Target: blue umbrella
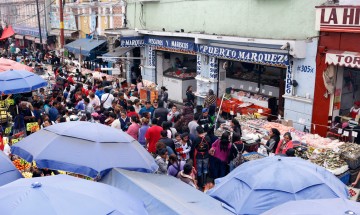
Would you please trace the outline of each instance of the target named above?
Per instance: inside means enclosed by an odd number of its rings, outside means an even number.
[[[16,168],[7,155],[5,155],[1,150],[0,153],[0,186],[4,185],[11,182],[23,177],[17,168],[16,170]]]
[[[314,199],[335,198],[348,198],[348,192],[346,186],[335,176],[325,169],[300,158],[294,158],[274,156],[244,163],[222,179],[216,180],[216,184],[214,188],[208,191],[209,195],[227,204],[234,213],[239,214],[259,214],[279,205],[292,200]]]
[[[323,199],[309,200],[291,201],[276,207],[262,214],[263,215],[302,215],[306,214],[327,215],[331,214],[348,215],[353,215],[360,214],[360,204],[356,202],[345,199],[337,198],[332,199]]]
[[[30,162],[35,160],[38,167],[60,170],[76,173],[92,177],[103,176],[112,168],[116,167],[134,171],[148,172],[152,172],[156,171],[158,167],[153,157],[135,140],[123,131],[100,124],[80,121],[68,122],[56,124],[45,128],[19,141],[16,145],[12,146],[12,153],[17,155]]]
[[[5,94],[12,94],[29,92],[36,89],[47,86],[47,83],[44,79],[37,75],[33,73],[29,72],[25,70],[9,70],[4,72],[0,72],[0,94],[4,93]]]
[[[56,214],[122,214],[130,215],[147,214],[144,204],[139,200],[120,190],[111,186],[100,183],[94,182],[65,175],[59,175],[57,176],[50,176],[37,178],[21,179],[0,187],[0,214],[10,214],[14,215],[33,214],[41,215]]]

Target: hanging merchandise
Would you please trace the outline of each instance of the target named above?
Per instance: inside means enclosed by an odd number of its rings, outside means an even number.
[[[335,81],[336,77],[335,68],[333,65],[329,65],[327,69],[324,71],[323,76],[324,84],[327,90],[324,95],[325,98],[328,98],[328,95],[330,95],[334,93],[335,87]]]

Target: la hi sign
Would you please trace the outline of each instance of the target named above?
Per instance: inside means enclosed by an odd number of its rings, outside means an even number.
[[[320,6],[316,8],[316,30],[320,31],[335,32],[353,32],[360,33],[360,6]]]

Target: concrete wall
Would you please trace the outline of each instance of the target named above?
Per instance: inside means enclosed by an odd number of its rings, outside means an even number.
[[[284,118],[288,120],[293,120],[295,129],[302,130],[305,124],[309,130],[312,119],[312,114],[314,94],[315,83],[316,65],[316,59],[317,41],[315,38],[312,43],[307,43],[307,55],[305,59],[293,59],[293,68],[294,78],[299,84],[295,89],[293,99],[289,98],[285,100],[285,105],[284,107],[285,111]],[[308,101],[309,102],[305,102],[297,100],[296,98]],[[308,95],[309,99],[305,99]]]
[[[321,5],[326,0],[194,0],[190,1],[168,0],[160,0],[159,2],[145,3],[142,5],[134,0],[128,0],[127,11],[127,15],[128,27],[133,28],[155,30],[161,31],[164,27],[168,31],[173,31],[183,29],[187,32],[192,32],[203,31],[207,34],[231,35],[245,37],[263,38],[284,39],[302,39],[319,34],[315,29],[315,6]]]

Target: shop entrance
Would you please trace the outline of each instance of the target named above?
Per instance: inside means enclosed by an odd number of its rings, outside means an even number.
[[[193,91],[196,91],[196,82],[195,78],[196,74],[196,55],[178,53],[174,52],[162,51],[156,51],[156,82],[159,87],[164,86],[168,89],[169,99],[178,102],[182,103],[184,97],[186,97],[186,91],[187,87],[191,85],[193,87]]]
[[[354,106],[354,102],[359,101],[360,99],[360,69],[345,67],[338,66],[336,73],[337,74],[336,79],[336,89],[334,94],[333,111],[333,116],[339,116],[350,117],[350,109]]]
[[[284,82],[286,70],[285,68],[268,66],[264,65],[248,63],[238,61],[220,60],[219,65],[219,73],[225,73],[225,81],[220,80],[219,91],[219,97],[228,89],[232,87],[233,91],[231,93],[232,98],[235,98],[246,103],[266,108],[271,109],[271,115],[276,116],[279,114],[283,115],[284,105],[282,96],[284,93]]]

